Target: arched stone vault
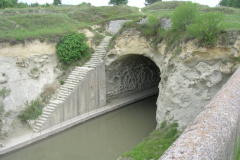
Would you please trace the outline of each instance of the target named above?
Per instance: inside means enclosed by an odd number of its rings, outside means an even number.
[[[108,66],[106,68],[106,80],[107,98],[109,99],[121,96],[125,96],[146,90],[146,89],[157,88],[160,81],[160,71],[157,65],[149,58],[142,55],[138,55],[131,54],[119,57]]]

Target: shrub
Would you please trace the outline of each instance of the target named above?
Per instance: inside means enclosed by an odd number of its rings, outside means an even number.
[[[67,34],[63,36],[56,46],[57,54],[60,60],[61,61],[67,64],[71,64],[71,63],[80,59],[84,56],[86,56],[90,51],[90,49],[88,45],[87,44],[86,39],[84,34],[80,33],[72,32],[74,33]]]
[[[21,120],[21,121],[25,122],[27,120],[32,120],[38,118],[39,114],[40,116],[42,112],[42,107],[43,109],[44,105],[41,99],[39,98],[38,98],[35,100],[30,101],[30,103],[27,101],[25,104],[25,109],[21,111],[19,115],[18,116]]]
[[[201,13],[196,19],[195,23],[192,24],[187,27],[187,30],[190,34],[191,35],[198,39],[206,45],[210,45],[217,41],[218,37],[220,33],[223,29],[223,27],[222,23],[224,19],[224,17],[223,13],[213,12],[210,12],[206,13]]]
[[[171,18],[173,24],[172,26],[173,30],[179,30],[184,31],[186,30],[186,26],[192,23],[195,19],[197,15],[197,5],[191,2],[188,2],[184,4],[179,4],[179,7],[177,7],[174,9],[173,16]]]
[[[0,91],[0,97],[4,98],[3,99],[8,96],[10,95],[11,90],[6,88],[7,87],[3,87]]]
[[[94,36],[91,41],[91,42],[97,46],[100,44],[104,37],[103,35],[97,32],[96,32]]]
[[[143,23],[141,26],[141,28],[143,35],[148,36],[146,37],[150,36],[157,35],[159,26],[159,18],[158,20],[157,16],[150,15],[148,18],[148,19],[147,23]]]
[[[50,84],[45,84],[43,91],[40,95],[41,98],[43,103],[45,103],[49,102],[56,90],[57,86],[58,85]]]

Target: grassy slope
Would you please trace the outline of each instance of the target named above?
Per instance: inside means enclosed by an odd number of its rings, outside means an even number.
[[[104,7],[78,6],[59,6],[61,7],[47,8],[35,8],[13,9],[8,9],[0,10],[1,14],[0,15],[0,41],[18,41],[30,39],[39,39],[44,41],[46,38],[51,41],[55,41],[57,37],[59,37],[65,33],[68,33],[78,29],[84,28],[88,28],[92,25],[99,24],[103,24],[108,21],[116,19],[130,19],[141,16],[141,14],[137,8],[126,6],[108,6]]]
[[[211,11],[224,12],[226,16],[224,23],[226,28],[226,30],[236,31],[240,31],[240,9],[233,8],[229,7],[216,7],[212,8],[207,6],[202,5],[198,5],[198,8],[200,12],[207,12]],[[159,17],[171,17],[172,13],[173,13],[173,9],[177,7],[180,3],[184,3],[186,2],[174,1],[170,1],[168,2],[157,2],[153,4],[142,9],[143,12],[147,15],[155,15]]]

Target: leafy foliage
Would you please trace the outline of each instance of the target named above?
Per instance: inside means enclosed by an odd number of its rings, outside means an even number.
[[[5,8],[11,8],[16,6],[18,1],[19,0],[0,0],[0,8],[4,9]]]
[[[31,120],[36,119],[40,114],[41,116],[42,110],[42,109],[44,106],[44,104],[40,98],[38,98],[35,100],[30,101],[30,103],[27,101],[25,104],[25,109],[21,111],[19,115],[18,116],[23,122],[27,120]]]
[[[61,5],[62,4],[61,0],[54,0],[53,4],[56,5]]]
[[[196,18],[197,14],[197,5],[191,2],[188,2],[184,4],[180,4],[179,7],[176,7],[171,18],[173,24],[172,28],[174,29],[172,30],[177,30],[184,31],[186,30],[186,26],[191,24]]]
[[[125,6],[128,2],[128,0],[110,0],[109,3],[111,5],[116,5],[125,4]]]
[[[0,91],[0,97],[2,97],[2,99],[5,99],[5,97],[9,96],[11,91],[12,90],[5,88],[7,87],[3,87]]]
[[[158,129],[152,132],[148,138],[147,138],[137,146],[133,148],[134,149],[130,152],[127,152],[123,154],[123,157],[128,157],[131,159],[137,160],[150,159],[158,160],[161,155],[165,152],[178,137],[180,133],[177,129],[178,125],[177,123],[172,123],[174,124],[167,125],[166,121],[164,121],[161,125],[160,129]]]
[[[90,51],[90,49],[88,45],[87,44],[86,39],[84,34],[80,33],[72,32],[74,33],[66,34],[65,34],[57,44],[56,46],[57,54],[60,60],[61,61],[67,64],[70,64],[75,61],[80,60],[83,56],[87,55]]]
[[[223,13],[213,12],[210,12],[206,13],[202,13],[199,15],[194,23],[188,26],[187,25],[187,30],[190,34],[191,35],[197,38],[201,41],[206,45],[208,45],[212,44],[217,41],[218,37],[218,36],[223,29],[223,27],[222,23],[224,19],[224,17]]]
[[[159,26],[159,20],[156,16],[150,15],[148,18],[148,19],[147,23],[144,23],[139,26],[138,29],[139,30],[141,31],[143,35],[148,37],[151,36],[157,35]]]
[[[145,0],[145,3],[143,3],[147,6],[152,4],[153,3],[160,1],[163,1],[161,0]]]
[[[220,6],[224,6],[233,7],[240,8],[240,0],[221,0],[219,4]]]

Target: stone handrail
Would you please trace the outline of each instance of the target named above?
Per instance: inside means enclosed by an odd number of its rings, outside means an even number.
[[[179,159],[188,160],[192,159],[196,160],[205,159],[215,159],[219,160],[223,159],[225,160],[233,158],[235,145],[238,143],[240,123],[240,67],[222,88],[215,96],[206,107],[204,111],[199,114],[191,125],[189,125],[185,131],[165,153],[159,160],[166,160]]]

